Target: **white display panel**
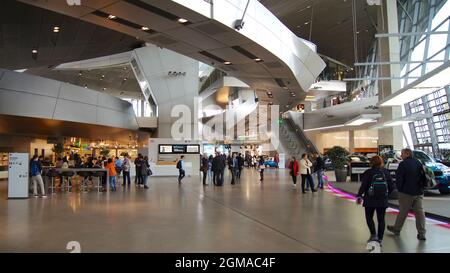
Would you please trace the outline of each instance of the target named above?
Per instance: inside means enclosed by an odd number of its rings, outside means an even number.
[[[160,149],[160,153],[172,153],[172,145],[160,145],[159,148]]]
[[[187,147],[186,152],[189,153],[197,153],[201,152],[199,150],[199,146],[197,145],[187,145]]]
[[[29,168],[28,164],[29,158],[29,153],[9,153],[8,176],[8,198],[29,198]]]

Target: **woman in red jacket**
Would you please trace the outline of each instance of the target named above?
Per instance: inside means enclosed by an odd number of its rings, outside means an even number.
[[[293,181],[292,187],[295,188],[296,186],[298,173],[299,171],[299,165],[295,157],[292,157],[292,158],[289,165],[290,173],[291,176]]]

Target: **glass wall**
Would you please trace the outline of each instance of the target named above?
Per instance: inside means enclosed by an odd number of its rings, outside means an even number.
[[[411,83],[435,69],[449,60],[450,52],[450,1],[440,0],[409,0],[400,2],[402,7],[399,7],[400,32],[407,33],[418,33],[422,35],[409,35],[400,37],[401,53],[401,60],[404,64],[400,76],[405,78],[401,80],[401,87]],[[437,158],[448,159],[450,152],[450,119],[449,106],[450,90],[447,86],[408,103],[404,105],[405,114],[425,113],[430,115],[430,117],[409,124],[414,147],[425,151]]]

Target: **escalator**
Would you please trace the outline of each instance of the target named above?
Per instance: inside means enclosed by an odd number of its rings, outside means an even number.
[[[287,158],[294,156],[299,160],[304,152],[310,154],[314,153],[318,153],[318,149],[314,144],[305,134],[303,130],[295,121],[293,116],[290,111],[283,115],[283,121],[280,125],[280,139],[281,149],[285,153]]]

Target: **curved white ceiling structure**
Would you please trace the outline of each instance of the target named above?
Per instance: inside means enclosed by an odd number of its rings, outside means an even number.
[[[292,106],[304,98],[308,89],[326,65],[316,52],[313,44],[299,38],[284,25],[266,8],[256,0],[224,0],[216,1],[194,0],[167,0],[163,1],[151,0],[81,0],[81,5],[68,5],[66,1],[56,0],[19,0],[26,3],[68,15],[128,34],[150,43],[172,50],[216,67],[245,82],[257,91],[271,91],[279,104]],[[239,30],[234,29],[236,21],[243,17],[244,23],[243,28]],[[244,10],[249,1],[248,7],[244,16]],[[60,26],[62,32],[65,26]]]

